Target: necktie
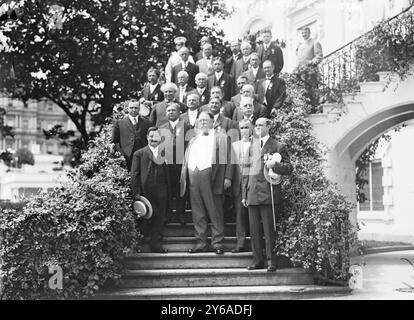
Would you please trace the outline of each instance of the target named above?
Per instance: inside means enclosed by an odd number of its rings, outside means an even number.
[[[132,120],[134,127],[137,123],[137,121],[135,117],[133,117]]]
[[[263,140],[260,140],[261,148],[262,150],[263,146]]]

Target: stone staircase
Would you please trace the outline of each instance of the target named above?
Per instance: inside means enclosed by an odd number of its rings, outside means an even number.
[[[246,299],[250,300],[261,299],[297,299],[310,298],[321,295],[346,294],[350,292],[349,288],[339,287],[323,287],[314,285],[314,277],[312,272],[298,268],[292,268],[289,259],[281,257],[278,261],[278,271],[269,274],[266,269],[249,271],[245,268],[252,262],[252,252],[230,253],[236,243],[234,222],[227,222],[225,226],[225,254],[220,256],[213,253],[188,254],[187,251],[195,245],[194,230],[189,211],[186,226],[174,222],[167,224],[165,231],[164,246],[170,251],[166,254],[150,253],[148,245],[144,243],[141,253],[136,253],[125,260],[127,271],[123,276],[119,284],[102,289],[94,299],[137,299],[178,300],[207,299],[211,300],[232,299]]]

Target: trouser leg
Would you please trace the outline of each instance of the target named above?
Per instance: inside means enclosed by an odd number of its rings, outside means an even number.
[[[153,209],[153,215],[151,219],[150,231],[151,241],[151,246],[157,246],[161,245],[161,241],[162,241],[165,222],[167,211],[167,206],[166,202],[167,196],[167,190],[159,187],[156,191],[156,197],[152,197],[149,199],[152,205]]]
[[[198,243],[197,244],[198,247],[204,247],[208,246],[207,237],[207,229],[208,225],[205,206],[202,197],[200,186],[202,178],[198,169],[194,171],[189,170],[190,194],[190,199],[192,211],[192,217],[194,225],[195,231],[195,237]]]
[[[251,241],[251,245],[255,264],[263,264],[263,258],[262,233],[262,229],[261,225],[260,216],[259,206],[248,206],[249,217],[250,233]]]
[[[213,202],[208,211],[209,217],[211,222],[212,240],[212,245],[214,248],[221,249],[223,245],[222,243],[224,239],[224,212],[223,208],[224,204],[224,195],[219,195],[213,194]],[[208,200],[206,197],[205,201],[207,202]]]
[[[270,205],[264,205],[260,207],[260,213],[262,220],[264,235],[265,237],[266,255],[268,263],[273,264],[276,262],[274,250],[276,238],[276,234],[274,228],[272,206]]]
[[[241,248],[245,246],[246,235],[248,220],[248,215],[247,208],[244,207],[241,202],[241,194],[237,195],[239,196],[234,197],[234,206],[236,214],[236,228],[237,248]]]

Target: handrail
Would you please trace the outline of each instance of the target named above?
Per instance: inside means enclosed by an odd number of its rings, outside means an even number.
[[[374,28],[368,31],[354,39],[344,45],[333,52],[332,52],[323,58],[324,60],[334,55],[353,43],[368,35],[374,31],[375,27]],[[414,7],[414,0],[409,6],[397,14],[392,17],[391,17],[386,20],[380,22],[377,24],[385,24],[389,23],[393,20],[397,18],[401,15],[407,12],[412,8]]]

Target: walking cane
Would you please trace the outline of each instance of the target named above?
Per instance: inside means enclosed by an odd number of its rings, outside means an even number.
[[[274,204],[273,186],[273,185],[274,184],[270,183],[271,194],[272,206],[273,217],[274,227],[275,233],[276,231],[276,218]]]

